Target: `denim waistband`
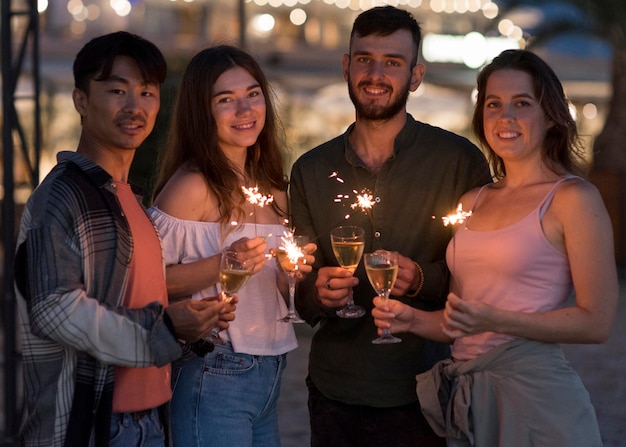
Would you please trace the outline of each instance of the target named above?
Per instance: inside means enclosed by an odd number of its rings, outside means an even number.
[[[149,409],[131,412],[116,412],[112,413],[112,419],[118,418],[116,419],[121,420],[125,418],[129,418],[134,421],[138,421],[146,417],[152,416],[158,419],[159,418],[158,407]]]

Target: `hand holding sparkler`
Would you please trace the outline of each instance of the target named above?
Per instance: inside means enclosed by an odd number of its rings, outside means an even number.
[[[258,236],[260,237],[251,238],[243,237],[234,242],[230,246],[231,250],[237,253],[238,258],[247,264],[252,266],[252,274],[256,273],[262,269],[267,259],[266,252],[268,248],[268,245],[264,237]]]

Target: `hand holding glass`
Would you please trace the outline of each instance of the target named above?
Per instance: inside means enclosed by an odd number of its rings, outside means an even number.
[[[253,272],[253,265],[247,266],[245,261],[238,260],[236,251],[227,248],[222,251],[219,270],[219,280],[221,288],[220,299],[223,301],[230,302],[236,293],[247,281]],[[219,335],[220,329],[216,327],[210,331],[209,340],[216,344],[223,344],[224,342]]]
[[[286,273],[289,286],[289,298],[288,313],[284,317],[279,319],[278,321],[290,323],[303,323],[304,321],[295,313],[295,297],[296,275],[298,267],[298,260],[304,256],[303,248],[308,242],[308,237],[304,236],[299,236],[291,235],[288,237],[284,237],[282,245],[276,250],[276,256],[281,269]]]
[[[384,250],[379,250],[364,255],[364,263],[369,281],[379,297],[386,301],[388,298],[397,278],[398,268],[398,253]],[[402,340],[390,334],[389,328],[383,328],[383,334],[378,338],[371,341],[375,344],[387,344],[400,342]]]
[[[330,235],[332,248],[335,256],[340,266],[354,273],[361,259],[364,248],[364,232],[363,228],[356,226],[340,226],[333,229]],[[360,318],[366,313],[364,308],[355,304],[351,297],[346,306],[336,311],[337,315],[342,318]]]

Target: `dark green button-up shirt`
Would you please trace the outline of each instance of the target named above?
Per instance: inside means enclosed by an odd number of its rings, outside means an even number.
[[[317,388],[328,398],[350,404],[383,407],[399,406],[416,401],[415,375],[432,367],[436,361],[449,357],[449,347],[409,334],[401,334],[402,342],[394,345],[372,345],[371,340],[378,337],[371,313],[375,292],[368,281],[362,261],[355,273],[361,282],[354,290],[355,302],[369,310],[364,318],[348,320],[336,317],[333,312],[325,312],[313,301],[316,269],[328,265],[338,265],[331,248],[329,232],[337,225],[359,225],[365,229],[365,253],[381,248],[396,251],[418,262],[424,270],[424,286],[417,297],[393,297],[425,310],[442,309],[448,291],[449,273],[444,260],[446,247],[451,237],[451,228],[443,225],[441,217],[455,211],[458,199],[467,190],[490,181],[489,169],[482,153],[468,140],[450,132],[416,121],[408,114],[406,124],[396,138],[393,156],[386,161],[378,175],[371,173],[348,144],[348,137],[352,126],[342,135],[302,155],[293,166],[290,187],[292,221],[297,233],[306,234],[318,244],[315,269],[298,288],[296,300],[299,313],[312,325],[321,324],[312,341],[309,366],[310,376]],[[362,192],[370,193],[375,204],[366,211],[351,206]]]

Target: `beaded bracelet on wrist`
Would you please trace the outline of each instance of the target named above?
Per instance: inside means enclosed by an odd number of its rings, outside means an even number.
[[[414,265],[416,266],[416,270],[419,274],[419,279],[413,286],[406,295],[406,296],[411,297],[415,297],[421,290],[424,284],[424,274],[423,270],[419,264],[415,261],[413,261]]]

